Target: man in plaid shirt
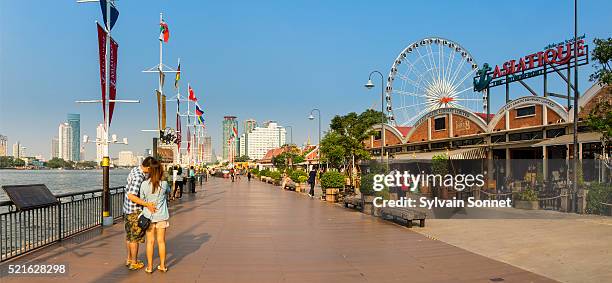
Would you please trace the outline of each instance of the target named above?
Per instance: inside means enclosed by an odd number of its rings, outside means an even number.
[[[141,165],[132,169],[127,179],[127,184],[125,188],[123,210],[124,214],[126,237],[127,258],[126,265],[132,270],[141,269],[144,265],[143,261],[137,261],[137,257],[139,244],[144,242],[144,235],[138,225],[138,219],[142,209],[144,207],[154,213],[156,209],[155,203],[147,203],[138,197],[140,189],[142,183],[147,177],[149,166],[154,157],[148,157],[143,160]]]

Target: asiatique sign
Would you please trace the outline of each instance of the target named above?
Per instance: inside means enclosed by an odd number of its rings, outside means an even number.
[[[560,43],[548,45],[543,51],[538,51],[522,57],[509,60],[500,65],[496,65],[495,68],[491,68],[487,62],[477,72],[473,82],[475,91],[481,91],[485,89],[541,75],[552,72],[564,70],[572,67],[576,64],[573,59],[574,57],[574,40],[572,39]],[[578,66],[588,64],[588,45],[585,44],[584,36],[580,36],[577,41],[577,48]]]

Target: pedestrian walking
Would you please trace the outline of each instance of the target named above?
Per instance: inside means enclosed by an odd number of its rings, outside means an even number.
[[[309,196],[312,198],[314,198],[315,191],[314,190],[316,179],[317,172],[314,170],[314,166],[309,173],[309,176],[307,181],[310,186]]]

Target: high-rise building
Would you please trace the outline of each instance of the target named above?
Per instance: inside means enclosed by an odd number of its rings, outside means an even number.
[[[55,158],[59,158],[59,139],[58,137],[54,137],[52,140],[51,145],[51,159]]]
[[[244,121],[243,133],[248,133],[251,131],[256,127],[257,127],[257,124],[256,120],[252,119],[248,119]]]
[[[235,116],[225,116],[223,122],[223,141],[222,139],[223,153],[222,157],[225,161],[236,156],[236,143],[238,136],[237,137],[238,128],[238,124]]]
[[[80,114],[70,113],[67,116],[67,121],[72,129],[71,136],[71,160],[77,162],[81,160],[80,153],[81,148],[80,144]]]
[[[256,127],[247,134],[245,135],[244,150],[245,153],[242,155],[246,155],[251,159],[262,159],[270,149],[278,148],[285,144],[286,140],[286,129],[273,121],[269,121],[264,123],[263,127]]]
[[[0,136],[0,156],[8,156],[8,140],[7,136],[1,135]]]
[[[205,163],[210,163],[213,161],[212,148],[212,138],[209,136],[205,136],[203,139],[203,158],[202,162]]]
[[[101,143],[98,141],[102,141],[104,137],[105,133],[104,125],[102,123],[97,126],[96,131],[96,162],[99,163],[101,162],[104,156],[103,147]]]
[[[84,161],[86,160],[85,156],[86,148],[85,150],[85,146],[86,145],[82,144],[80,150],[80,161]]]
[[[61,123],[59,126],[58,132],[59,142],[58,140],[59,145],[58,150],[59,154],[59,158],[66,160],[66,161],[73,160],[72,153],[72,144],[73,146],[72,139],[73,135],[72,134],[72,127],[67,123]]]
[[[248,155],[247,154],[247,149],[246,151],[247,145],[247,138],[248,134],[249,133],[245,132],[238,138],[238,156]]]
[[[118,154],[118,158],[116,164],[118,166],[134,166],[136,161],[134,154],[132,151],[120,151]]]
[[[12,147],[12,151],[14,159],[19,159],[20,157],[20,148],[21,146],[19,141],[17,141]]]

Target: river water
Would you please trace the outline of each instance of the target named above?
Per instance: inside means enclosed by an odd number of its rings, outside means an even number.
[[[38,184],[45,184],[53,194],[57,194],[84,191],[102,188],[102,170],[0,170],[0,186],[11,185]],[[110,171],[110,187],[122,186],[126,185],[128,176],[130,169],[114,169]],[[9,200],[4,190],[0,190],[0,201]]]

